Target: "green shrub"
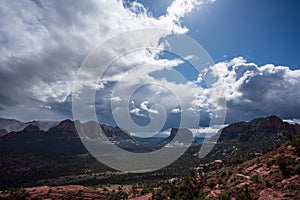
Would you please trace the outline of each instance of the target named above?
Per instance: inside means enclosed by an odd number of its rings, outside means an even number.
[[[259,183],[259,179],[258,175],[253,175],[251,178],[254,183]]]
[[[291,163],[290,159],[283,156],[281,156],[277,158],[277,164],[279,165],[279,169],[281,170],[283,176],[287,178],[291,175],[291,171],[288,167]]]
[[[272,185],[269,181],[265,181],[265,186],[268,188],[272,187]]]
[[[245,190],[244,190],[236,196],[236,200],[252,200],[253,198],[251,196],[249,191],[247,187],[246,186]]]
[[[268,160],[266,163],[266,165],[269,169],[271,167],[273,163],[272,162]]]
[[[216,186],[215,185],[214,181],[211,180],[208,184],[208,187],[212,189]]]
[[[294,169],[295,174],[296,174],[300,175],[300,164],[296,164],[298,165],[294,166],[293,171]]]

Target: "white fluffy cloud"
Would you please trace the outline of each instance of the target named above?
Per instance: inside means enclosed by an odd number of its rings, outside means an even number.
[[[26,0],[22,1],[5,1],[1,3],[0,11],[1,15],[0,24],[0,106],[5,110],[1,113],[5,116],[11,116],[12,106],[16,105],[20,106],[19,112],[26,107],[23,112],[28,112],[28,108],[32,107],[34,111],[39,107],[48,107],[55,103],[62,104],[66,101],[72,90],[73,82],[77,71],[82,61],[89,51],[98,44],[113,36],[126,31],[144,28],[160,28],[169,29],[181,34],[186,32],[188,29],[180,24],[180,19],[193,9],[198,4],[198,1],[190,1],[175,0],[168,9],[167,14],[158,18],[151,17],[148,12],[141,4],[134,2],[125,8],[121,0],[104,1],[106,0],[70,1],[53,1]],[[134,57],[140,60],[133,60],[132,63],[155,63],[154,54],[150,55],[144,52]],[[94,87],[101,89],[102,85],[92,85]],[[183,5],[182,9],[178,9],[178,5]],[[15,117],[18,117],[18,113],[14,113]],[[119,68],[118,72],[123,72]]]
[[[179,108],[173,108],[171,111],[172,114],[177,114],[181,112],[181,109]]]
[[[217,63],[209,69],[211,72],[218,76],[218,80],[212,84],[212,88],[203,88],[198,86],[199,82],[206,81],[201,78],[192,82],[188,82],[180,84],[167,81],[163,79],[154,81],[161,86],[152,86],[143,92],[139,93],[141,97],[140,101],[149,104],[154,102],[163,106],[169,113],[173,114],[181,112],[192,119],[200,112],[209,112],[213,109],[220,109],[220,98],[224,93],[227,104],[227,123],[242,120],[248,120],[259,116],[274,115],[274,114],[286,119],[295,119],[299,118],[300,100],[300,93],[298,88],[300,87],[300,70],[293,70],[284,66],[277,66],[270,64],[259,66],[257,64],[248,62],[242,57],[238,57],[231,60]],[[140,84],[147,80],[151,82],[154,78],[147,75],[147,73],[135,78],[135,81],[128,83],[126,81],[122,83],[124,94],[127,90],[126,87],[132,87],[132,84]],[[140,116],[142,111],[147,109],[141,109],[146,107],[141,104],[140,108],[132,110]],[[210,95],[214,89],[218,94],[213,97]],[[173,90],[177,97],[169,93]],[[180,105],[177,98],[183,100]],[[198,76],[205,76],[205,73]],[[187,108],[182,111],[182,107]]]
[[[287,119],[299,118],[300,100],[300,70],[292,70],[288,67],[284,66],[276,66],[272,64],[268,64],[260,66],[254,63],[247,63],[244,58],[239,57],[227,62],[218,63],[211,67],[213,71],[220,70],[219,79],[215,85],[222,85],[225,92],[227,103],[227,120],[230,121],[242,120],[243,119],[247,120],[254,117],[274,114]]]
[[[158,111],[154,109],[148,108],[148,106],[149,102],[147,101],[143,101],[140,105],[141,109],[146,111],[150,113],[157,114],[158,114]]]
[[[178,34],[186,33],[188,28],[181,24],[181,19],[197,6],[215,0],[174,0],[167,9],[166,14],[157,18],[151,17],[140,3],[135,2],[125,8],[121,0],[55,1],[25,0],[23,1],[5,1],[1,3],[0,11],[1,15],[0,22],[0,112],[3,117],[13,117],[26,120],[42,118],[47,119],[61,119],[70,116],[70,96],[78,68],[90,50],[100,43],[122,32],[143,28],[158,28],[169,29]],[[122,109],[122,98],[132,88],[146,82],[156,82],[143,91],[134,101],[138,104],[131,108],[130,113],[142,117],[148,117],[147,113],[157,114],[160,110],[155,104],[162,106],[168,114],[179,113],[189,117],[191,122],[197,112],[209,112],[213,105],[217,109],[220,98],[210,96],[212,90],[224,92],[227,102],[227,121],[230,122],[243,119],[247,120],[253,117],[275,114],[287,119],[299,118],[300,102],[300,70],[293,70],[283,66],[276,66],[271,64],[260,66],[254,63],[249,63],[242,57],[238,57],[231,60],[218,63],[211,67],[212,73],[220,77],[212,89],[198,87],[204,81],[203,74],[200,74],[198,80],[194,82],[175,83],[162,79],[157,80],[149,74],[155,71],[163,70],[170,70],[175,66],[182,64],[183,60],[177,59],[170,60],[157,58],[158,51],[149,49],[122,56],[106,73],[102,83],[89,83],[90,76],[86,76],[88,86],[99,90],[99,97],[95,106],[101,114],[110,117],[110,101],[118,105],[114,108]],[[123,93],[114,97],[111,91],[117,80],[122,84]],[[153,67],[131,69],[135,65],[149,64]],[[150,41],[157,44],[161,34]],[[136,42],[137,38],[131,38]]]

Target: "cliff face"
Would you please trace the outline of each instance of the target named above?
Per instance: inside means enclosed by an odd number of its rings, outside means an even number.
[[[75,126],[74,122],[70,120],[65,120],[61,122],[56,126],[52,128],[51,127],[47,134],[51,134],[59,139],[70,140],[74,139],[79,138]]]
[[[300,129],[300,126],[297,124],[295,125],[285,122],[279,118],[275,116],[269,116],[271,117],[253,119],[252,121],[248,122],[240,122],[234,123],[222,129],[219,141],[228,141],[233,139],[237,139],[242,141],[246,141],[257,138],[263,137],[265,136],[280,135],[284,136],[285,135],[290,134],[294,135],[298,133]]]
[[[290,124],[286,122],[275,116],[270,116],[263,118],[257,118],[252,120],[248,122],[240,122],[234,123],[220,130],[217,135],[212,138],[214,139],[219,136],[218,141],[211,152],[203,160],[203,162],[208,162],[219,159],[223,160],[227,160],[234,156],[246,156],[250,153],[254,154],[267,151],[273,148],[277,145],[283,144],[290,135],[295,135],[300,133],[300,126],[297,124]]]

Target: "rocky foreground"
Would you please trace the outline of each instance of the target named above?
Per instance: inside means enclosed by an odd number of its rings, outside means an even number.
[[[250,199],[259,199],[263,200],[268,199],[300,199],[300,159],[299,155],[296,155],[296,148],[291,145],[284,145],[276,150],[251,160],[235,166],[222,168],[201,176],[200,172],[194,177],[197,177],[198,181],[205,181],[201,188],[206,197],[217,197],[221,196],[225,199],[231,197],[239,197],[243,200],[242,196],[247,197]]]
[[[152,193],[147,192],[144,190],[138,188],[134,188],[115,186],[111,186],[110,188],[96,187],[88,187],[80,185],[68,185],[64,186],[52,186],[54,187],[45,186],[26,188],[12,190],[8,190],[0,192],[0,199],[46,199],[87,199],[85,200],[92,199],[121,199],[142,200],[146,200],[151,199]]]

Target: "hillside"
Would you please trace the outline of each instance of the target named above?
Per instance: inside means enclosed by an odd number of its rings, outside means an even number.
[[[69,120],[62,121],[47,131],[42,130],[37,126],[31,124],[20,131],[14,131],[6,134],[0,138],[0,184],[0,190],[4,190],[9,188],[32,187],[45,185],[49,186],[72,185],[83,185],[95,186],[111,184],[133,184],[140,183],[144,185],[154,187],[162,181],[166,181],[172,178],[182,178],[192,169],[196,169],[204,173],[209,173],[222,166],[233,166],[244,162],[266,153],[273,151],[276,146],[282,144],[299,130],[299,125],[289,124],[274,116],[255,119],[249,122],[240,122],[232,124],[219,131],[220,137],[218,142],[208,156],[202,159],[198,158],[197,153],[201,145],[194,143],[177,161],[166,167],[155,172],[140,174],[119,173],[99,162],[86,150],[77,133],[73,121]],[[162,140],[149,141],[130,136],[117,127],[111,127],[100,125],[103,131],[100,135],[95,133],[95,122],[81,123],[81,127],[86,133],[85,138],[92,139],[99,139],[105,134],[111,142],[127,150],[137,152],[149,152],[168,144],[171,139],[178,133],[178,129],[172,129],[169,137]],[[189,136],[189,130],[180,131],[180,136],[183,140]],[[218,166],[213,165],[215,162],[222,163]],[[168,148],[179,148],[170,145]]]
[[[297,137],[293,137],[285,144],[279,147],[274,150],[250,160],[240,163],[230,162],[225,164],[223,163],[214,163],[215,170],[206,173],[202,170],[198,168],[191,172],[192,174],[181,179],[177,180],[171,180],[166,183],[162,183],[159,190],[153,195],[153,199],[194,199],[192,198],[201,199],[209,198],[226,199],[258,199],[262,200],[287,199],[300,199],[300,138],[298,135]]]
[[[52,186],[45,186],[19,189],[0,191],[0,198],[9,199],[45,199],[49,198],[64,199],[76,198],[83,199],[130,199],[138,200],[161,199],[234,199],[285,200],[300,199],[300,136],[292,137],[286,144],[279,147],[274,150],[250,160],[239,164],[233,162],[225,164],[215,163],[215,170],[206,173],[198,168],[192,169],[191,174],[181,178],[173,178],[166,181],[161,181],[156,184],[151,186],[139,185],[110,185],[89,187],[80,185]]]
[[[219,159],[223,160],[227,160],[234,156],[245,157],[250,153],[254,154],[258,154],[272,150],[272,148],[285,142],[287,137],[290,135],[297,135],[300,131],[300,124],[290,124],[275,116],[270,116],[263,118],[256,118],[248,122],[238,122],[231,124],[224,128],[219,131],[215,137],[219,137],[217,141],[218,141],[213,150],[203,160],[203,162],[207,162]]]

